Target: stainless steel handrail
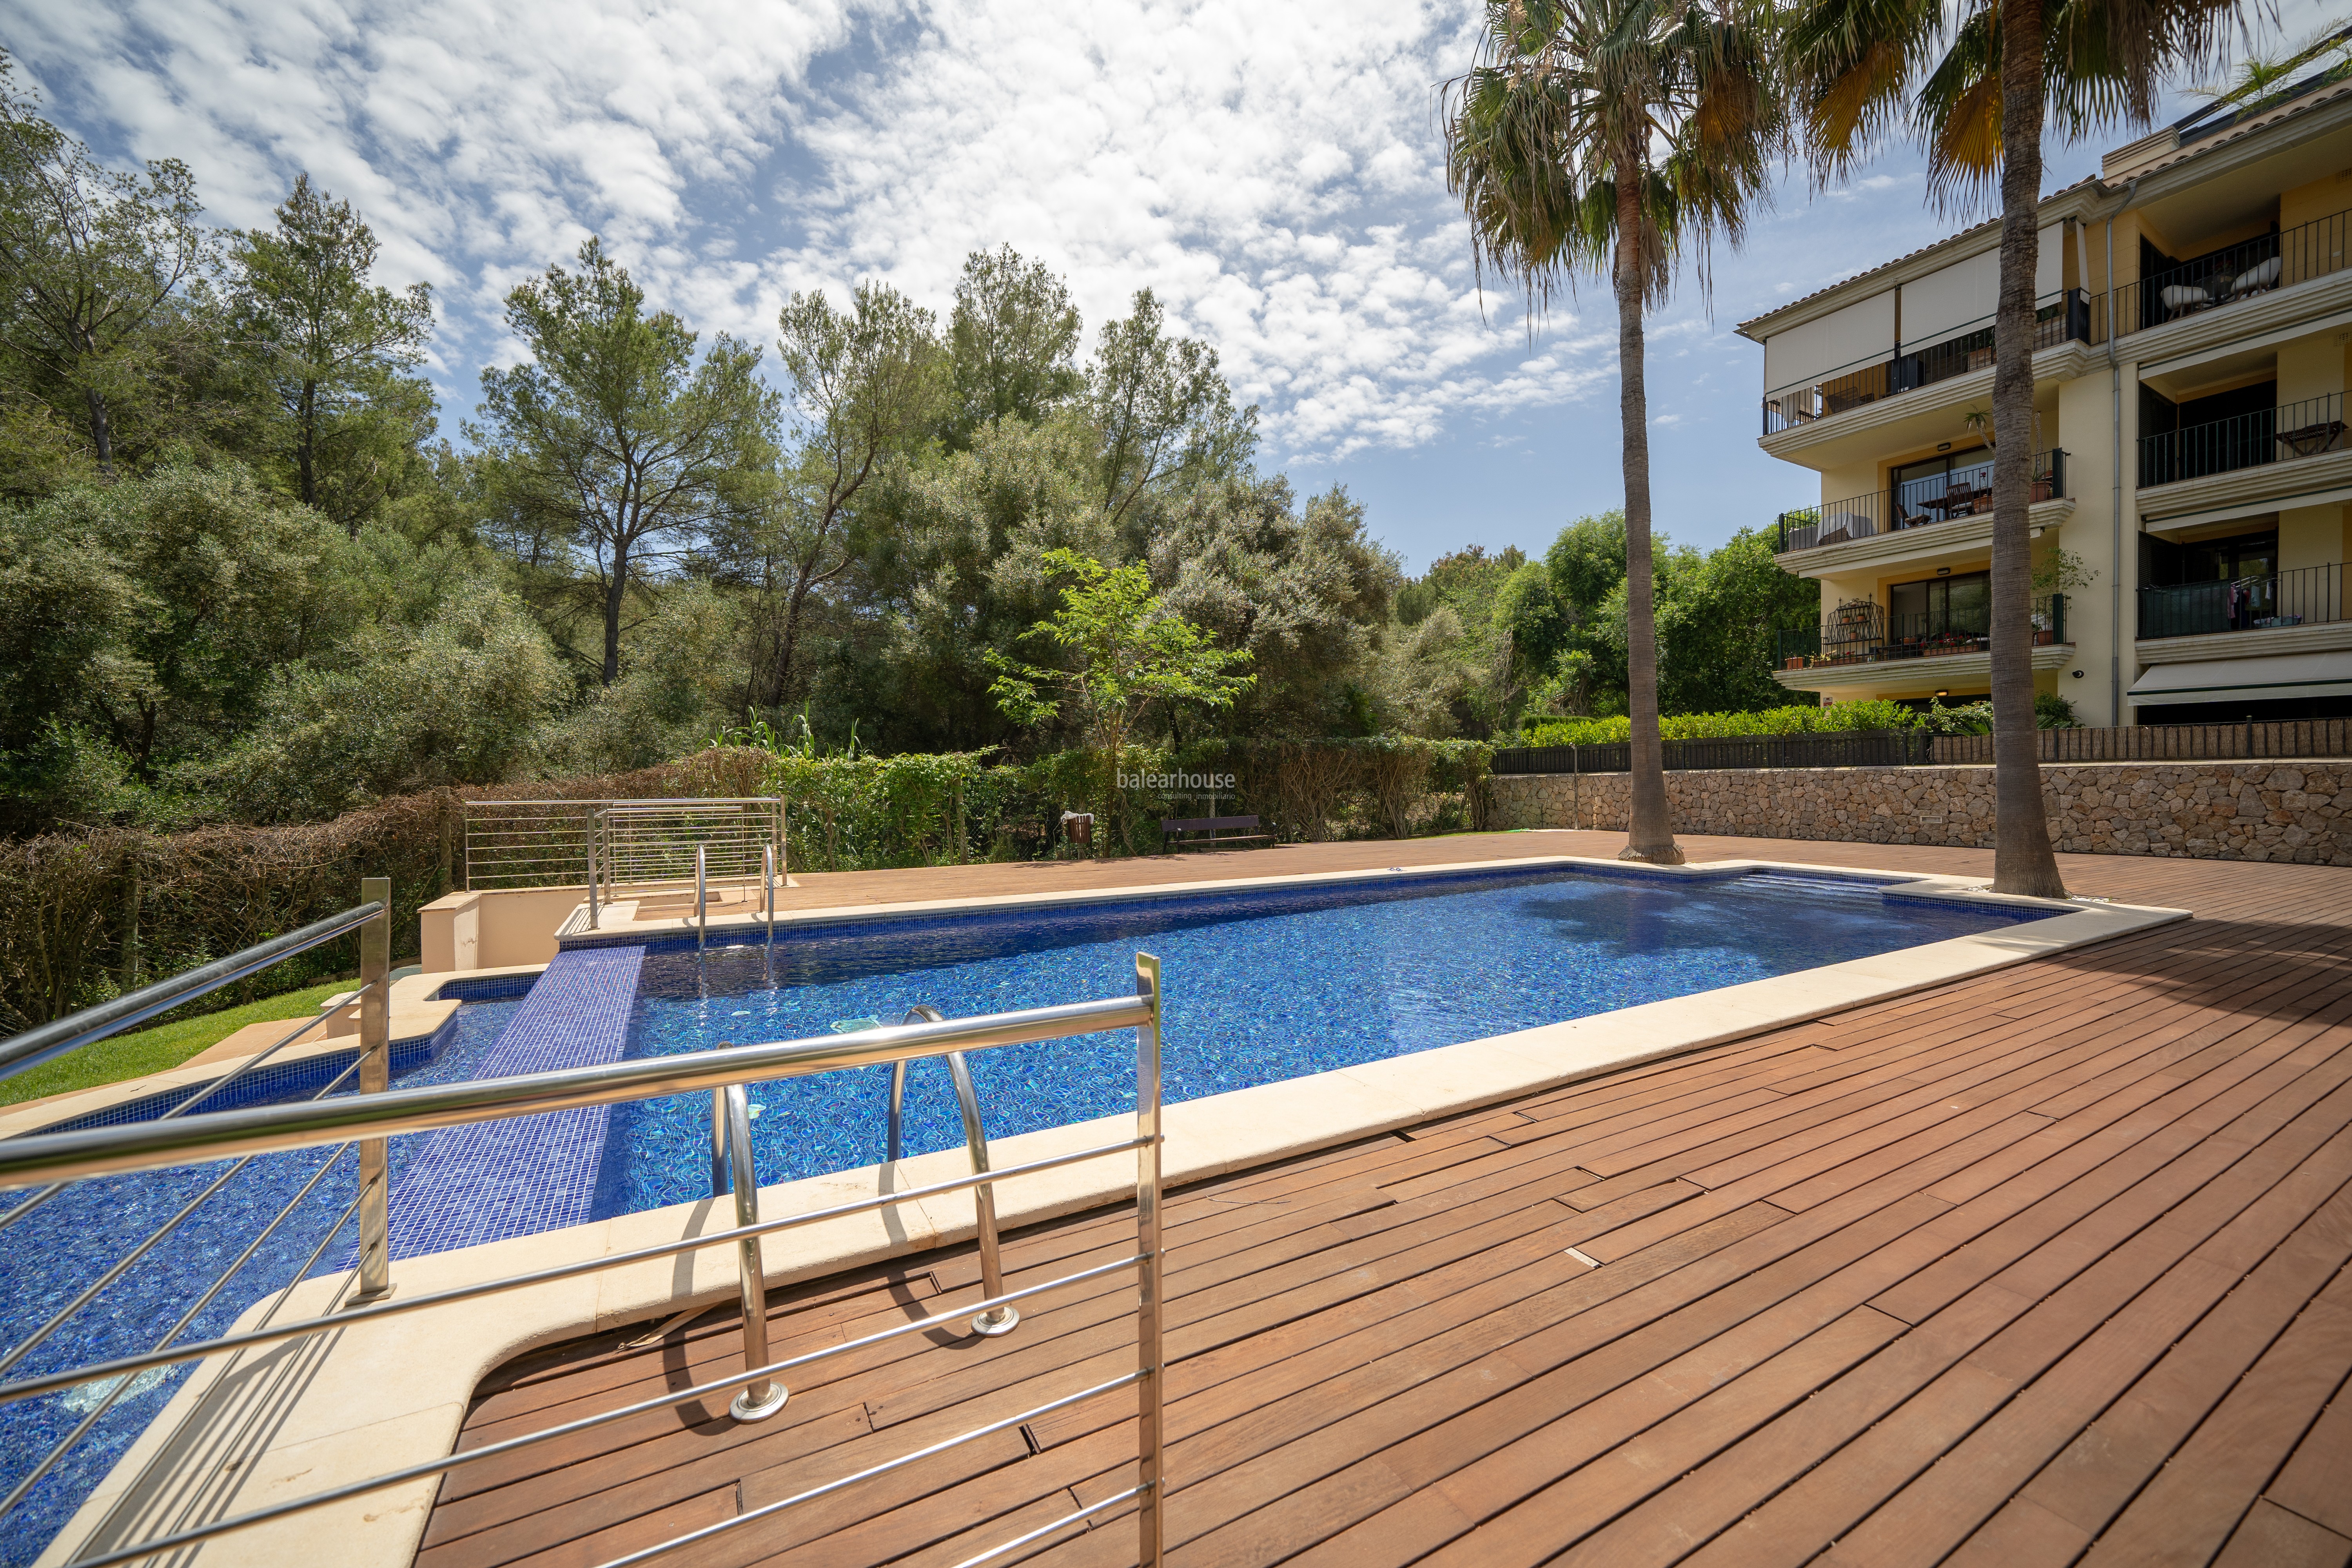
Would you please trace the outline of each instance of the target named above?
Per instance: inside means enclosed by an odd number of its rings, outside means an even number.
[[[676,1241],[441,1291],[402,1298],[268,1328],[259,1328],[177,1348],[123,1358],[0,1384],[0,1405],[102,1378],[294,1339],[392,1317],[733,1243],[747,1234],[766,1235],[965,1190],[984,1180],[1005,1181],[1143,1148],[1133,1140],[1080,1150],[992,1172],[881,1194],[876,1197],[760,1222],[757,1226],[705,1233]]]
[[[732,1191],[738,1231],[739,1290],[743,1317],[744,1359],[747,1369],[760,1368],[769,1361],[765,1284],[759,1225],[758,1188],[751,1135],[747,1089],[740,1083],[711,1090],[714,1180],[723,1172]],[[757,1422],[782,1410],[790,1394],[784,1384],[752,1375],[731,1401],[729,1411],[740,1422]]]
[[[304,1018],[296,1027],[257,1054],[243,1060],[227,1074],[206,1084],[161,1114],[156,1120],[169,1120],[182,1116],[202,1101],[234,1085],[259,1067],[265,1065],[303,1035],[320,1026],[319,1017]],[[63,1191],[68,1183],[53,1183],[22,1203],[0,1215],[0,1230],[5,1230]]]
[[[645,1078],[589,1069],[492,1081],[518,1093],[501,1109],[443,1105],[425,1110],[418,1091],[386,1091],[337,1103],[344,1132],[377,1135],[448,1125],[576,1103],[607,1103],[701,1086],[719,1089],[740,1220],[757,1198],[743,1080],[941,1054],[946,1044],[980,1048],[1131,1026],[1137,1030],[1137,1136],[1132,1140],[772,1222],[758,1222],[755,1205],[735,1229],[412,1300],[387,1301],[259,1331],[0,1386],[0,1401],[245,1346],[355,1326],[376,1317],[626,1265],[645,1258],[742,1241],[769,1231],[1004,1179],[1129,1150],[1137,1153],[1137,1255],[1024,1289],[983,1297],[978,1308],[987,1317],[1021,1300],[1132,1266],[1138,1272],[1138,1370],[633,1554],[620,1563],[640,1562],[1119,1388],[1137,1386],[1139,1419],[1137,1487],[1139,1563],[1159,1568],[1161,1559],[1162,1261],[1160,1251],[1160,978],[1157,959],[1137,955],[1138,996],[972,1020],[867,1031],[858,1036],[721,1050],[640,1065],[677,1068],[669,1089],[647,1089]],[[772,1363],[747,1324],[747,1367],[710,1385],[664,1394],[646,1405],[603,1414],[82,1559],[91,1568],[125,1563],[653,1408],[734,1386],[748,1395],[790,1368],[885,1339],[940,1327],[954,1311]],[[234,1111],[194,1118],[173,1130],[204,1149],[300,1147],[321,1142],[315,1129],[268,1109],[268,1115]],[[151,1131],[135,1127],[94,1130],[141,1150],[94,1151],[84,1134],[51,1135],[47,1166],[19,1184],[56,1172],[59,1142],[74,1142],[71,1157],[99,1172],[186,1163],[186,1149],[156,1151]],[[732,1092],[686,1065],[719,1058],[735,1071]],[[745,1309],[765,1332],[764,1302],[745,1290]],[[751,1279],[761,1279],[754,1241],[746,1261]],[[1124,1497],[1097,1502],[1080,1515],[1097,1512]],[[591,1089],[582,1080],[599,1074],[607,1081]]]
[[[389,899],[371,901],[228,956],[42,1025],[0,1042],[0,1079],[6,1079],[61,1054],[98,1041],[184,1003],[244,979],[283,960],[345,935],[388,912]]]
[[[950,1050],[941,1057],[950,1076],[974,1173],[986,1174],[990,1168],[986,1137],[976,1089],[963,1053]],[[984,1297],[1001,1296],[1003,1280],[992,1184],[983,1184],[973,1188]],[[887,1157],[893,1164],[903,1159],[903,1101],[908,1062],[902,1060],[893,1064],[887,1108]],[[1005,1308],[1000,1316],[978,1315],[971,1322],[975,1332],[992,1337],[1009,1332],[1018,1322],[1018,1312]],[[908,1010],[905,1021],[944,1022],[937,1007],[920,1003]]]
[[[500,1120],[511,1116],[609,1104],[932,1055],[1142,1026],[1157,1015],[1142,998],[1110,998],[915,1026],[898,1026],[817,1038],[745,1046],[488,1079],[399,1089],[326,1104],[259,1107],[208,1113],[169,1123],[138,1123],[0,1140],[0,1189],[265,1151],[317,1146],[352,1135],[386,1136]]]

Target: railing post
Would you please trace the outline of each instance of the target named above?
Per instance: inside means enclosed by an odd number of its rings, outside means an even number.
[[[719,1140],[724,1139],[726,1174],[733,1191],[736,1225],[740,1229],[760,1224],[756,1172],[752,1154],[747,1090],[740,1085],[730,1085],[712,1090],[714,1182],[719,1173]],[[743,1316],[744,1363],[747,1370],[765,1365],[771,1360],[767,1334],[766,1292],[760,1237],[751,1235],[739,1239],[739,1291]],[[784,1407],[790,1395],[786,1386],[763,1376],[748,1381],[730,1404],[730,1414],[740,1422],[756,1422],[774,1415]]]
[[[698,947],[701,947],[707,940],[707,845],[698,842],[696,847],[696,897],[698,929]]]
[[[587,870],[590,930],[598,929],[600,921],[598,848],[598,819],[592,808],[588,841]]]
[[[763,849],[763,887],[765,890],[766,939],[769,946],[772,947],[774,933],[775,900],[776,888],[775,847],[772,842]]]
[[[381,1093],[389,1088],[389,987],[392,890],[389,878],[364,878],[362,883],[362,902],[383,902],[384,910],[360,928],[360,1091],[364,1094]],[[359,1287],[352,1304],[373,1302],[390,1294],[388,1219],[388,1138],[377,1137],[359,1141]]]
[[[1161,983],[1160,960],[1139,952],[1136,958],[1137,994],[1150,1002],[1150,1017],[1137,1028],[1138,1077],[1136,1136],[1139,1140],[1137,1196],[1139,1275],[1138,1282],[1139,1426],[1139,1568],[1161,1568],[1163,1557],[1163,1509],[1166,1480],[1162,1459],[1162,1417],[1164,1399],[1162,1300],[1164,1285],[1160,1212],[1161,1155],[1160,1117]]]

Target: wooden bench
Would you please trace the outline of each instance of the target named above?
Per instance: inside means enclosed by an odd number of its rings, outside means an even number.
[[[1214,847],[1244,844],[1271,842],[1271,836],[1255,831],[1261,826],[1257,815],[1181,819],[1160,819],[1160,826],[1171,848]],[[1205,833],[1207,837],[1185,837],[1181,835]]]

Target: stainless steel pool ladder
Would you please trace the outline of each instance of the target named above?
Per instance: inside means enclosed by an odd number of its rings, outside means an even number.
[[[974,1564],[1044,1541],[1129,1501],[1136,1503],[1139,1563],[1161,1568],[1167,1484],[1162,1460],[1164,1385],[1160,1089],[1161,982],[1158,959],[1136,954],[1137,994],[1017,1012],[478,1080],[412,1086],[325,1102],[252,1107],[184,1118],[0,1139],[0,1190],[340,1143],[320,1175],[353,1142],[593,1105],[609,1105],[841,1069],[1130,1028],[1136,1033],[1137,1108],[1133,1138],[823,1208],[460,1287],[349,1305],[340,1289],[320,1315],[279,1323],[271,1321],[295,1288],[289,1285],[256,1327],[191,1344],[173,1345],[178,1328],[149,1352],[0,1382],[0,1405],[112,1378],[120,1390],[143,1371],[352,1330],[382,1320],[730,1245],[756,1271],[756,1254],[742,1245],[762,1237],[1129,1152],[1136,1154],[1135,1253],[981,1300],[981,1313],[1131,1269],[1136,1273],[1137,1369],[614,1560],[604,1568],[637,1563],[1119,1390],[1135,1388],[1139,1420],[1136,1482],[968,1561]],[[747,1400],[796,1367],[947,1327],[970,1308],[913,1320],[590,1415],[119,1546],[78,1542],[77,1568],[110,1568],[544,1443],[734,1391]],[[730,1177],[740,1205],[756,1203],[746,1100],[729,1100]],[[82,1027],[88,1016],[0,1045],[0,1076]],[[386,914],[377,903],[295,934],[314,944]],[[347,1207],[296,1278],[298,1283],[353,1212]],[[756,1339],[747,1320],[746,1353],[766,1354],[763,1310]],[[133,1007],[144,992],[89,1011]],[[765,1297],[742,1289],[747,1311]]]
[[[765,1282],[761,1254],[758,1191],[746,1086],[731,1084],[711,1089],[711,1164],[714,1198],[731,1188],[738,1231],[751,1231],[739,1241],[739,1292],[743,1316],[745,1366],[761,1368],[769,1363]],[[749,1423],[765,1419],[783,1409],[789,1395],[784,1385],[765,1378],[753,1378],[732,1399],[729,1411],[737,1420]]]
[[[961,1051],[941,1053],[954,1088],[974,1174],[987,1174],[990,1169],[987,1142],[974,1083]],[[992,1183],[973,1188],[984,1297],[992,1300],[1003,1294],[1003,1279]],[[903,1099],[908,1065],[904,1059],[893,1064],[887,1109],[887,1159],[893,1166],[903,1159]],[[1018,1323],[1019,1312],[1009,1306],[977,1314],[971,1321],[973,1331],[987,1337],[1008,1333]],[[903,1023],[943,1023],[943,1015],[929,1003],[910,1007]]]

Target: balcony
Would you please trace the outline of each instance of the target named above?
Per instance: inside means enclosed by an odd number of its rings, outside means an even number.
[[[2290,462],[2346,449],[2342,393],[2139,437],[2138,485],[2144,489],[2281,462]]]
[[[2114,318],[2121,336],[2259,299],[2267,293],[2345,270],[2348,221],[2352,213],[2340,213],[2292,228],[2220,248],[2179,263],[2116,290]]]
[[[1787,554],[1948,523],[1962,518],[1990,515],[1993,506],[1991,485],[1993,463],[1989,455],[1983,462],[1927,479],[1912,480],[1860,497],[1779,514],[1777,552]],[[2031,502],[2049,500],[2065,495],[2064,451],[2053,448],[2031,458]]]
[[[2263,631],[2346,622],[2344,563],[2332,563],[2260,575],[2169,586],[2142,586],[2137,592],[2137,638],[2148,640]]]
[[[1989,314],[1936,342],[1896,354],[1843,366],[1815,380],[1768,393],[1762,402],[1762,433],[1765,437],[1991,366],[1993,360],[1993,316]],[[2037,307],[2033,348],[2038,351],[2069,342],[2095,342],[2094,298],[2084,290],[2074,289],[2046,297]]]
[[[1989,653],[1991,645],[1987,615],[1897,615],[1873,602],[1860,601],[1839,605],[1832,618],[1816,626],[1776,632],[1776,658],[1783,671],[1837,669],[1861,666],[1898,665],[1916,670],[1916,660]],[[2066,644],[2066,595],[2054,594],[2032,601],[2034,647],[2056,647]]]

